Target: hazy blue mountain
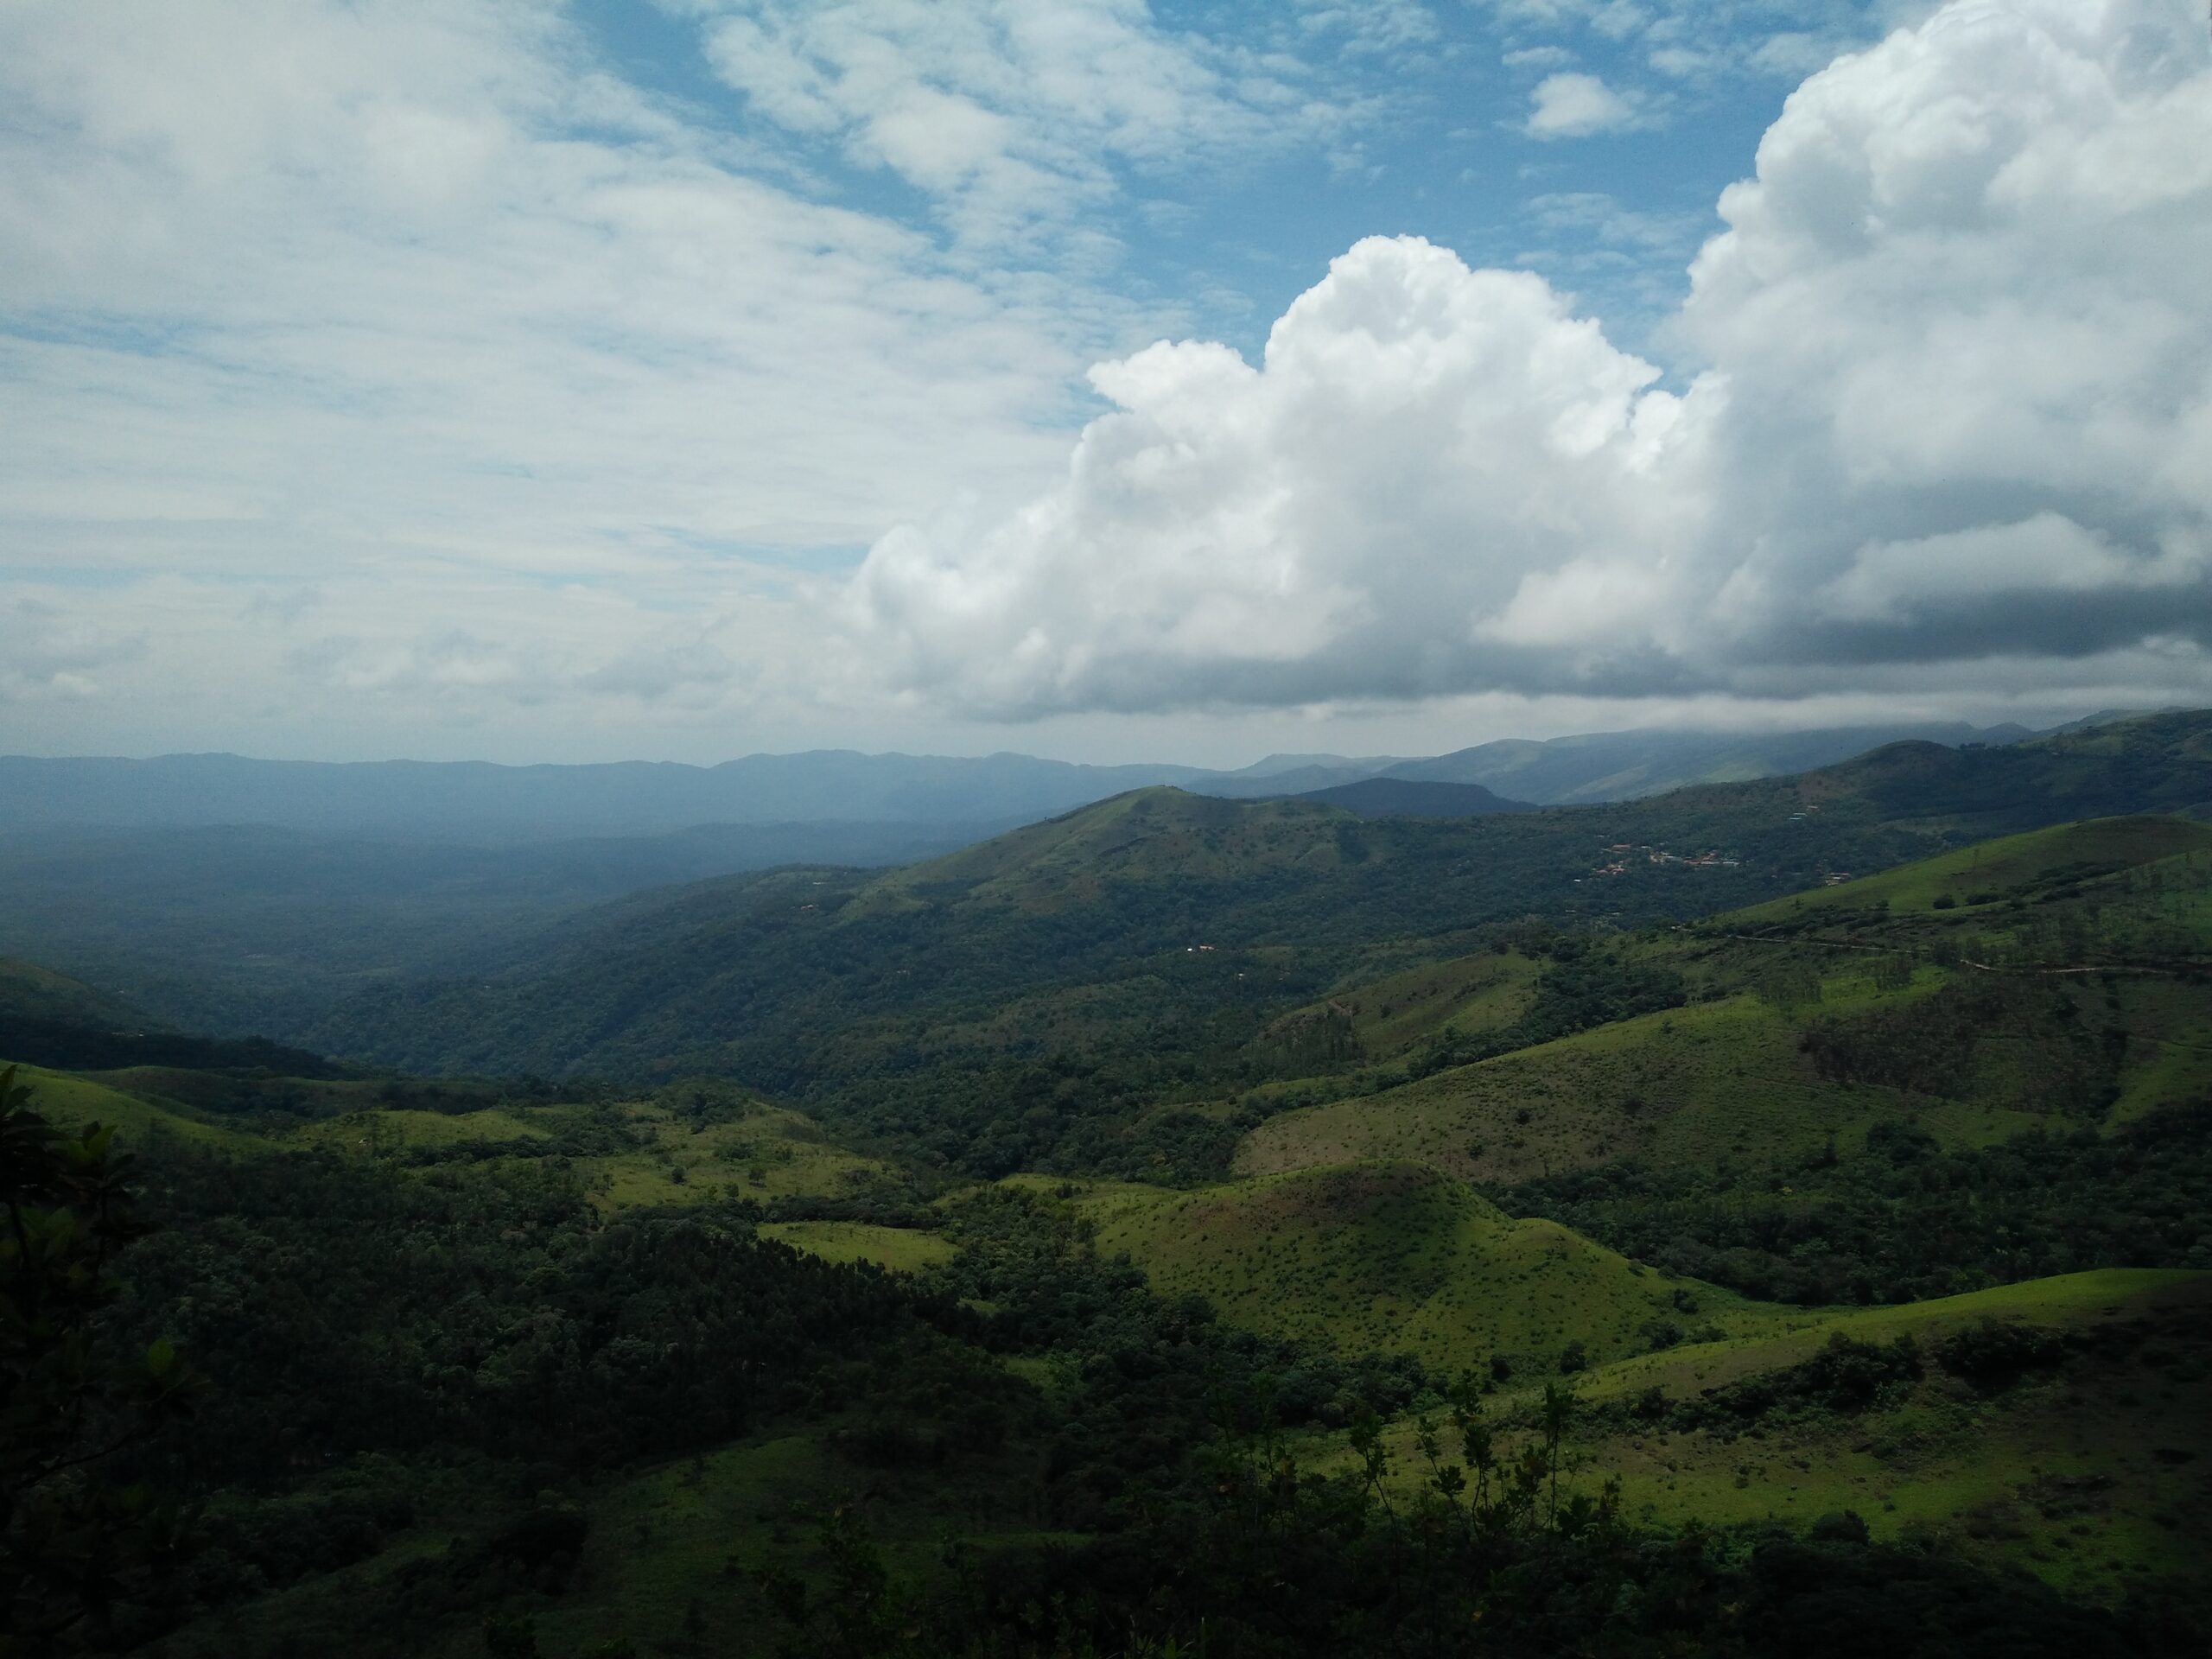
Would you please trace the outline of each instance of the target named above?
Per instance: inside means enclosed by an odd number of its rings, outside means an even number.
[[[2029,734],[2022,728],[1872,727],[1762,734],[1649,731],[1496,741],[1427,759],[1276,753],[1241,770],[1211,770],[1176,765],[1088,766],[1007,753],[967,758],[830,751],[752,755],[709,767],[664,763],[512,766],[402,760],[344,764],[263,760],[227,754],[171,755],[146,760],[0,758],[0,830],[90,825],[129,828],[257,824],[355,838],[493,843],[653,835],[702,825],[886,824],[960,826],[973,833],[1053,816],[1132,789],[1164,784],[1236,799],[1303,794],[1381,775],[1421,782],[1481,785],[1509,798],[1542,804],[1634,798],[1695,783],[1744,781],[1827,766],[1891,741],[2008,742]],[[846,856],[827,850],[791,854],[836,863]]]
[[[505,842],[597,836],[645,836],[701,825],[843,823],[1001,824],[1049,816],[1131,788],[1188,780],[1202,774],[1181,766],[1088,766],[1009,753],[966,759],[822,751],[755,755],[706,768],[663,762],[523,766],[403,761],[342,764],[261,760],[226,754],[173,755],[148,760],[0,758],[0,829],[35,826],[175,827],[250,823],[360,837]]]
[[[880,867],[938,855],[1008,828],[1020,820],[973,823],[712,824],[653,836],[597,836],[489,847],[335,836],[263,824],[113,829],[19,829],[0,833],[0,948],[119,990],[165,1019],[191,1028],[227,1033],[274,1029],[365,982],[428,971],[467,972],[482,958],[575,911],[637,892],[787,864]]]
[[[1765,734],[1649,730],[1572,735],[1547,741],[1502,740],[1427,760],[1402,762],[1387,769],[1387,776],[1421,781],[1480,784],[1515,799],[1541,804],[1563,804],[1640,798],[1696,784],[1738,782],[1787,775],[1835,764],[1891,743],[1917,741],[1955,747],[1971,743],[2009,745],[2034,734],[2018,724],[1981,728],[1961,723],[1845,728]]]

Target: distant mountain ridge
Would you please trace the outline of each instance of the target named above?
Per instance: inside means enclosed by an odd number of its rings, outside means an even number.
[[[971,826],[978,836],[1144,787],[1169,784],[1198,793],[1245,799],[1311,793],[1373,779],[1480,786],[1510,800],[1547,805],[1637,798],[1697,783],[1743,781],[1816,769],[1897,741],[2003,744],[2031,735],[2023,727],[1872,726],[1761,734],[1651,731],[1586,734],[1542,741],[1505,739],[1429,758],[1277,754],[1236,771],[1167,764],[1092,766],[1008,753],[957,758],[828,750],[749,756],[707,767],[661,762],[509,766],[484,762],[293,762],[222,754],[176,754],[149,759],[0,757],[0,830],[85,826],[123,829],[254,824],[349,836],[420,841],[512,842],[591,836],[657,835],[706,824],[776,825],[879,823]]]
[[[1299,798],[1237,803],[1166,788],[1135,791],[885,874],[800,868],[633,895],[518,944],[471,978],[375,985],[288,1037],[341,1056],[423,1071],[581,1072],[654,1081],[689,1071],[723,1073],[827,1110],[865,1095],[893,1096],[914,1134],[986,1101],[1018,1029],[1027,1065],[1057,1045],[1085,1055],[1098,1032],[1130,1020],[1152,1029],[1165,1065],[1172,1033],[1194,1054],[1250,1035],[1277,1001],[1319,993],[1364,950],[1505,924],[1538,909],[1563,921],[1629,926],[1747,905],[1995,835],[2082,817],[2145,813],[2212,817],[2212,712],[2145,719],[2016,746],[1963,749],[1911,741],[1793,778],[1705,785],[1656,799],[1443,820],[1399,814],[1364,820],[1340,806]],[[1019,1089],[991,1138],[1022,1144]],[[850,1020],[870,1032],[866,1044],[827,1043],[830,1029]],[[926,1071],[945,1085],[936,1096],[899,1092]],[[957,1084],[946,1057],[967,1050]]]

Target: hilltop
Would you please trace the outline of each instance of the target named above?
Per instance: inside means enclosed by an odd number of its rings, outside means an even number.
[[[1653,1273],[1547,1220],[1510,1218],[1466,1185],[1423,1164],[1376,1162],[1331,1165],[1177,1195],[1116,1192],[1079,1202],[1103,1251],[1128,1253],[1163,1294],[1200,1294],[1231,1324],[1271,1334],[1303,1338],[1348,1351],[1408,1352],[1436,1372],[1552,1373],[1570,1343],[1593,1363],[1648,1350],[1655,1332],[1710,1327],[1716,1337],[1765,1328],[1770,1316],[1711,1287]]]

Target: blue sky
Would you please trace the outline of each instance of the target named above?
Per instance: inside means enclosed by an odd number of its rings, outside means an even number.
[[[1313,111],[1272,120],[1239,141],[1145,156],[1100,155],[1114,184],[1081,214],[1081,246],[1056,249],[1049,233],[1027,252],[1036,264],[1097,279],[1186,329],[1256,356],[1271,322],[1334,257],[1364,235],[1414,234],[1453,247],[1472,265],[1526,265],[1575,294],[1630,348],[1665,355],[1651,328],[1682,295],[1689,257],[1719,224],[1713,209],[1720,189],[1738,177],[1791,88],[1840,51],[1874,41],[1904,9],[1869,0],[1753,0],[1749,3],[1321,3],[1297,5],[1163,4],[1116,9],[1223,77],[1254,74]],[[717,73],[705,46],[724,9],[590,0],[575,10],[590,50],[637,84],[678,102],[696,121],[774,153],[814,194],[952,244],[945,201],[892,167],[855,153],[849,133],[794,130]],[[1617,101],[1531,131],[1538,87],[1574,76],[1591,78]]]
[[[2205,701],[2212,688],[2212,53],[2196,0],[1305,0],[1262,7],[1128,0],[211,0],[192,6],[23,0],[0,10],[0,750],[702,760],[823,745],[1239,761],[1271,749],[1432,753],[1493,736],[1645,724],[1801,725],[1874,718],[2059,719],[2094,707]]]

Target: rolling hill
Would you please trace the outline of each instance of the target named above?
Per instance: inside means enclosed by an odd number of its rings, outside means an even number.
[[[1573,1343],[1595,1363],[1647,1350],[1656,1332],[1711,1326],[1715,1336],[1765,1330],[1780,1316],[1709,1287],[1653,1273],[1548,1221],[1510,1219],[1467,1186],[1424,1164],[1376,1162],[1326,1166],[1176,1195],[1119,1192],[1077,1205],[1095,1224],[1100,1250],[1129,1255],[1162,1294],[1202,1296],[1233,1325],[1351,1351],[1409,1352],[1444,1376],[1463,1370],[1556,1373],[1560,1353]]]
[[[1523,1031],[1547,973],[1514,954],[1484,953],[1339,993],[1289,1020],[1319,1021],[1338,1009],[1373,1087],[1268,1118],[1240,1142],[1235,1167],[1255,1175],[1361,1159],[1418,1159],[1459,1177],[1507,1184],[1630,1159],[1663,1168],[1710,1168],[1718,1160],[1777,1168],[1835,1143],[1851,1147],[1882,1122],[1907,1119],[1945,1145],[1981,1145],[2041,1124],[2124,1123],[2212,1090],[2212,1061],[2201,1036],[2212,1024],[2212,829],[2183,819],[2129,817],[2065,825],[2001,839],[1620,944],[1618,963],[1675,978],[1681,1004],[1455,1065],[1453,1053]]]
[[[1209,1098],[1295,1072],[1252,1043],[1280,1017],[1322,992],[1450,951],[1450,944],[1539,909],[1564,925],[1635,926],[1731,909],[1901,862],[1976,835],[2018,830],[2084,807],[2133,811],[2202,804],[2212,715],[2162,716],[2007,747],[1961,751],[1911,744],[1796,779],[1704,787],[1638,803],[1456,819],[1366,818],[1310,801],[1231,802],[1162,789],[1127,795],[885,875],[796,869],[631,898],[515,947],[467,982],[381,984],[290,1035],[323,1050],[428,1071],[533,1071],[647,1081],[696,1071],[734,1077],[826,1116],[993,1173],[1052,1160],[1148,1166],[1128,1127],[1149,1106]]]
[[[1508,909],[1461,934],[1421,933],[1383,906],[1494,903],[1484,868],[1440,896],[1438,848],[1543,851],[1511,836],[1547,812],[1460,823],[1361,819],[1316,802],[1238,804],[1147,791],[888,875],[798,869],[635,899],[540,938],[531,969],[400,1007],[416,1021],[498,1009],[502,1025],[425,1028],[434,1040],[523,1044],[551,1016],[644,1063],[633,1086],[273,1075],[208,1043],[165,1062],[34,1076],[40,1103],[66,1122],[123,1122],[172,1230],[136,1255],[126,1313],[243,1381],[214,1395],[164,1467],[217,1491],[201,1611],[166,1651],[285,1651],[304,1631],[372,1624],[404,1652],[478,1653],[515,1617],[567,1652],[643,1630],[678,1653],[708,1618],[767,1629],[775,1573],[797,1561],[811,1592],[877,1548],[902,1571],[1034,1547],[1055,1586],[1095,1538],[1114,1573],[1150,1537],[1150,1506],[1230,1490],[1240,1387],[1294,1414],[1262,1433],[1268,1471],[1352,1469],[1351,1425],[1384,1414],[1382,1491],[1409,1516],[1430,1478],[1419,1427],[1460,1372],[1509,1459],[1537,1440],[1544,1385],[1564,1386],[1569,1499],[1614,1476],[1636,1560],[1682,1560],[1694,1520],[1720,1560],[1803,1531],[1912,1544],[1911,1560],[2032,1572],[2101,1606],[2202,1579],[2192,1541],[2210,1516],[2202,1191],[2212,1161],[2202,1033],[2212,1023],[2212,829],[2140,816],[2034,829],[1864,874],[1867,846],[1942,847],[1954,830],[1891,825],[1833,777],[1760,797],[1732,867],[1663,833],[1579,852],[1556,890],[1604,897],[1548,919]],[[726,1083],[664,1082],[709,1020],[789,1044],[712,1053],[732,1070],[781,1063],[818,1118]],[[1775,897],[1742,849],[1794,842],[1862,871]],[[0,981],[24,1006],[111,1021],[125,1011],[97,992],[27,972]],[[565,1538],[566,1563],[502,1554],[540,1530]],[[1981,781],[1958,819],[2018,814]],[[1696,894],[1758,901],[1671,920]],[[793,1505],[872,1530],[817,1535]]]

